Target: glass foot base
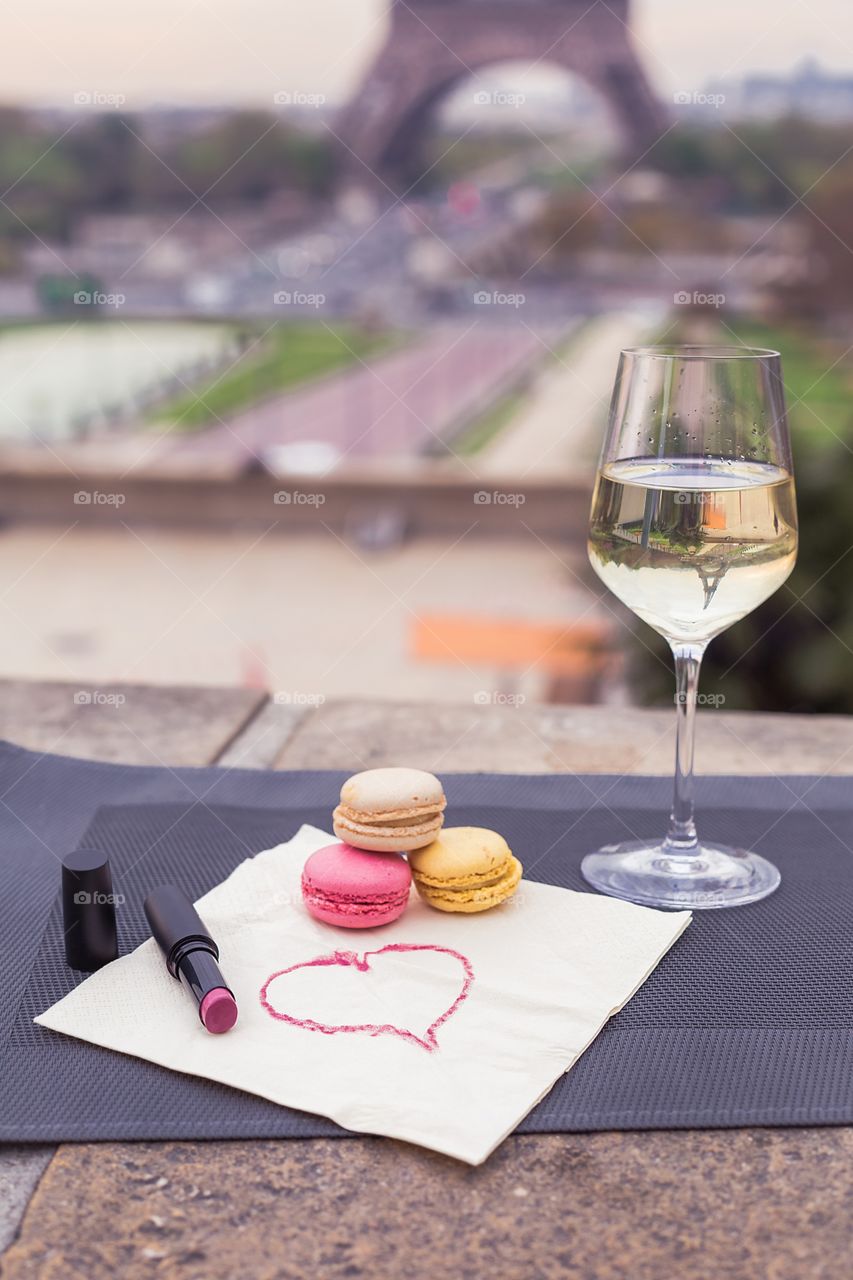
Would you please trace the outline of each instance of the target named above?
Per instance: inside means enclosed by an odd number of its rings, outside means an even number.
[[[714,844],[701,844],[693,856],[674,855],[660,843],[639,842],[607,846],[585,857],[581,865],[582,874],[588,883],[602,893],[644,905],[675,909],[706,910],[749,904],[767,896],[779,886],[781,876],[776,866],[756,853]]]

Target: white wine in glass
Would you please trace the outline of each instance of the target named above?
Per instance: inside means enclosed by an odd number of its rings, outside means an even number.
[[[785,582],[794,565],[797,547],[794,486],[790,473],[765,462],[688,461],[663,458],[655,461],[631,460],[602,467],[597,480],[590,524],[589,554],[597,574],[619,599],[643,620],[669,639],[708,641],[755,608]]]
[[[749,851],[700,843],[693,819],[693,756],[694,716],[701,659],[709,640],[756,608],[785,582],[795,563],[797,548],[796,503],[778,353],[745,348],[641,348],[622,353],[605,444],[594,493],[589,532],[589,555],[596,573],[624,604],[669,641],[675,660],[678,728],[674,803],[666,839],[609,846],[584,858],[583,872],[588,881],[604,892],[649,905],[712,908],[752,902],[773,891],[780,879],[774,864]]]

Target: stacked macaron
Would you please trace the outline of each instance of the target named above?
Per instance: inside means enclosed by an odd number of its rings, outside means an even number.
[[[516,891],[523,870],[501,835],[479,827],[442,828],[446,801],[441,782],[430,773],[410,768],[379,768],[355,774],[342,787],[340,801],[333,814],[334,833],[342,843],[327,846],[311,855],[303,868],[302,893],[308,912],[323,922],[349,928],[368,928],[392,922],[402,914],[408,903],[412,880],[425,903],[444,912],[472,913],[487,910],[507,900]]]
[[[345,844],[333,844],[317,851],[308,858],[302,872],[302,890],[304,903],[311,915],[322,922],[348,928],[370,928],[389,923],[401,915],[408,902],[412,877],[410,868],[404,859],[395,854],[366,853]]]
[[[515,891],[522,876],[522,865],[513,855],[505,839],[493,830],[471,827],[446,828],[433,843],[410,854],[409,863],[418,893],[429,905],[446,912],[474,913],[487,910],[507,900]]]
[[[334,831],[338,838],[357,848],[370,851],[408,852],[430,843],[441,829],[446,801],[441,782],[430,773],[412,768],[391,767],[368,770],[354,775],[342,787],[340,801],[333,814]]]

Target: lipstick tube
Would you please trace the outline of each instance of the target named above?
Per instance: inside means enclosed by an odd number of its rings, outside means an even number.
[[[167,969],[171,976],[180,981],[193,998],[198,1008],[200,1021],[209,1033],[218,1034],[228,1031],[237,1021],[238,1009],[233,993],[227,986],[218,965],[219,949],[189,898],[175,885],[164,885],[153,890],[145,899],[144,910],[153,935],[165,957]]]

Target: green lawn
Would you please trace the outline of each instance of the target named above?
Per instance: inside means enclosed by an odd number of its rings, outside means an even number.
[[[814,332],[792,324],[769,325],[750,320],[735,320],[720,326],[719,339],[721,343],[740,342],[752,346],[768,347],[779,351],[782,357],[784,380],[792,430],[799,441],[808,440],[810,444],[826,444],[838,438],[849,441],[853,435],[853,361],[843,345],[834,343]]]
[[[366,359],[400,342],[400,336],[386,332],[369,331],[351,324],[329,326],[315,322],[276,324],[266,335],[262,328],[241,330],[247,349],[237,361],[191,393],[184,393],[168,404],[158,408],[153,416],[160,425],[171,420],[176,430],[194,429],[228,417],[256,402],[347,365],[358,359]]]

